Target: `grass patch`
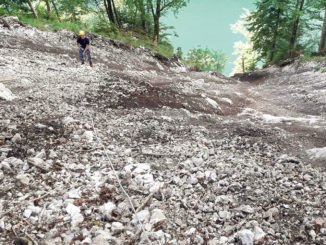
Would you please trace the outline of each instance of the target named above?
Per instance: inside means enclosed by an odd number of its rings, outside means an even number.
[[[314,67],[314,71],[320,71],[321,69],[321,67],[317,66],[318,67]]]
[[[168,57],[172,57],[174,55],[174,51],[173,47],[170,43],[166,42],[161,42],[156,46],[154,46],[152,40],[147,36],[136,32],[128,31],[121,31],[115,27],[110,26],[105,30],[101,29],[91,28],[82,23],[62,22],[57,21],[59,20],[50,20],[42,18],[34,19],[33,16],[24,14],[16,14],[23,23],[28,24],[37,28],[44,31],[56,31],[65,29],[66,30],[77,32],[80,30],[83,30],[87,32],[91,32],[95,34],[121,41],[122,42],[130,46],[143,46],[147,48],[157,52],[164,56]]]
[[[300,58],[300,62],[304,63],[305,62],[312,62],[310,61],[321,62],[326,61],[326,57],[324,56],[303,56],[305,57]]]

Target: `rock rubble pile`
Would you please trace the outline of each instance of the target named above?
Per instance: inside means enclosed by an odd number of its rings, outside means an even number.
[[[258,99],[251,87],[216,73],[204,73],[192,71],[177,61],[165,58],[143,48],[131,48],[112,40],[92,35],[95,68],[82,66],[77,62],[73,33],[65,31],[55,33],[45,32],[19,24],[19,20],[11,17],[0,17],[0,32],[5,43],[0,48],[0,80],[16,79],[0,86],[0,244],[45,244],[50,245],[69,244],[90,245],[119,244],[235,244],[243,245],[264,244],[326,244],[326,180],[325,169],[312,166],[308,155],[297,154],[298,145],[305,146],[303,140],[287,129],[288,123],[270,124],[243,112],[247,108],[256,105]],[[320,131],[324,124],[316,124]],[[315,148],[326,142],[324,138]]]

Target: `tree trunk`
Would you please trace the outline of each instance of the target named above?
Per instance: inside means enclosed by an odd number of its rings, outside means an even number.
[[[140,16],[141,20],[141,26],[143,31],[146,32],[146,28],[147,30],[146,25],[147,25],[146,21],[146,17],[144,4],[143,0],[140,0],[139,3]]]
[[[27,2],[30,8],[33,13],[35,19],[38,19],[38,17],[37,13],[32,4],[30,0],[27,0]]]
[[[45,0],[46,5],[47,9],[47,15],[48,13],[47,18],[48,19],[50,19],[51,9],[49,0]]]
[[[104,0],[104,3],[105,7],[110,23],[114,24],[115,26],[116,24],[116,22],[115,21],[112,7],[111,0]]]
[[[161,6],[161,0],[157,0],[156,5],[156,11],[154,15],[154,31],[153,42],[155,46],[157,46],[159,41],[160,27],[160,22]]]
[[[272,46],[272,50],[269,60],[269,62],[272,62],[274,58],[275,54],[276,41],[277,39],[278,34],[279,22],[281,13],[281,9],[279,7],[277,14],[277,20],[275,30],[274,28],[274,33]]]
[[[318,52],[322,53],[325,49],[326,35],[326,6],[325,9],[325,13],[323,25],[321,37],[320,41],[319,48]]]
[[[55,0],[51,0],[51,2],[53,6],[53,7],[55,10],[56,15],[60,22],[60,16],[58,10],[54,1]]]
[[[116,9],[114,0],[111,0],[112,2],[113,9],[116,21],[116,24],[121,28],[122,27],[118,13]]]
[[[301,14],[297,15],[294,23],[293,24],[292,32],[290,41],[289,52],[290,56],[294,55],[293,54],[294,49],[297,37],[298,28],[300,20],[300,15]],[[300,13],[303,9],[304,3],[305,0],[301,0],[300,9],[299,7],[299,11]],[[297,5],[296,10],[298,9],[299,1],[300,0],[297,0]]]
[[[154,18],[154,33],[153,42],[155,46],[157,46],[159,41],[160,25],[159,18],[160,17],[156,14]]]

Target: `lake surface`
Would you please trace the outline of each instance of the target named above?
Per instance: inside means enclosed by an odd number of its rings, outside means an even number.
[[[254,4],[255,0],[191,0],[187,7],[181,9],[176,18],[172,13],[161,20],[166,25],[175,27],[175,31],[179,37],[171,37],[171,42],[175,48],[181,47],[185,56],[189,49],[196,47],[199,45],[204,48],[215,49],[221,50],[229,56],[229,58],[223,73],[228,76],[233,69],[236,56],[232,55],[234,42],[241,40],[245,40],[242,35],[232,33],[230,25],[235,23],[243,12],[244,14],[243,7],[253,11],[255,7]]]

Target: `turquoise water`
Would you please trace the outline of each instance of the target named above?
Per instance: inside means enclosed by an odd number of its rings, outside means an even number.
[[[223,73],[228,76],[233,69],[236,56],[232,55],[234,42],[245,39],[242,35],[232,33],[230,25],[235,23],[239,18],[243,12],[244,14],[243,7],[253,11],[255,0],[190,0],[189,6],[182,8],[176,18],[173,14],[171,14],[163,18],[163,23],[169,26],[175,26],[175,31],[179,37],[172,37],[171,42],[175,48],[180,47],[182,48],[184,54],[186,54],[189,49],[196,47],[199,45],[204,48],[217,49],[222,51],[228,55],[229,59]]]

